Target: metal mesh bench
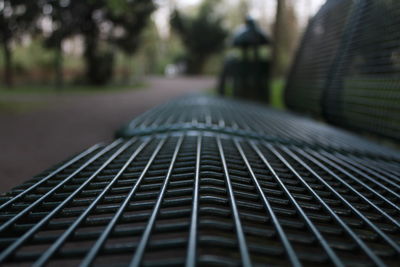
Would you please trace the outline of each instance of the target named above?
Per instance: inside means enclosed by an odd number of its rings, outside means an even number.
[[[154,266],[158,265],[207,264],[238,265],[242,264],[313,265],[328,263],[340,266],[370,264],[395,266],[399,261],[400,219],[400,155],[396,152],[373,144],[337,129],[283,113],[244,103],[205,97],[189,97],[157,108],[134,120],[119,135],[124,136],[109,144],[97,145],[18,187],[0,199],[0,246],[2,250],[0,260],[5,263],[64,264],[79,264],[100,266],[138,264]]]
[[[304,36],[300,50],[288,80],[286,91],[286,104],[292,109],[302,113],[309,113],[324,119],[331,123],[360,132],[366,132],[400,141],[400,1],[362,0],[330,0],[321,9],[311,22]]]
[[[119,266],[270,265],[315,266],[324,264],[338,266],[397,266],[400,261],[400,152],[381,146],[346,131],[287,112],[283,112],[245,102],[202,96],[192,96],[177,100],[151,110],[135,119],[118,132],[116,140],[111,143],[96,145],[0,196],[0,264],[5,266],[44,265]],[[354,81],[353,68],[338,67],[331,72],[332,66],[347,66],[354,42],[347,42],[339,60],[325,45],[320,49],[309,50],[309,56],[302,56],[308,49],[308,41],[318,43],[311,33],[318,30],[317,21],[335,19],[338,14],[341,20],[353,18],[344,11],[356,12],[352,6],[365,4],[356,17],[362,18],[364,14],[370,14],[377,2],[398,4],[394,1],[353,1],[331,0],[324,6],[310,25],[295,65],[286,92],[287,102],[294,111],[310,112],[335,122],[350,115],[340,126],[366,130],[375,127],[377,133],[396,139],[395,133],[376,127],[377,117],[372,117],[370,126],[363,126],[363,121],[345,108],[338,111],[335,107],[348,105],[347,89],[339,85],[339,79],[350,88],[365,88]],[[324,41],[331,35],[331,50],[341,49],[342,45],[335,36],[350,35],[348,23],[325,22],[335,29],[326,29]],[[400,87],[385,79],[381,91],[385,96],[388,89],[396,99]],[[313,50],[329,56],[311,59]],[[325,85],[328,76],[322,69],[335,75],[331,83]],[[368,88],[375,88],[377,79],[373,78]],[[379,107],[378,102],[368,108],[371,112]],[[373,90],[367,92],[362,95],[379,94]],[[333,107],[329,112],[325,112],[327,106]],[[320,99],[334,99],[332,103]],[[315,97],[302,97],[308,94]]]

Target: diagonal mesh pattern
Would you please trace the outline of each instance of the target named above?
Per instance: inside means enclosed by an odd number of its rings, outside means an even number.
[[[400,2],[396,0],[328,0],[318,13],[311,21],[305,35],[290,74],[285,92],[286,104],[293,110],[322,117],[330,123],[362,132],[366,132],[400,141],[400,35]]]
[[[339,58],[336,70],[327,89],[327,118],[336,124],[357,130],[369,132],[400,140],[400,17],[400,1],[376,1],[364,0],[359,3],[355,16],[357,20],[353,27],[351,37],[346,42],[343,52]]]
[[[309,113],[315,115],[323,115],[323,110],[322,103],[324,96],[324,91],[331,76],[334,67],[343,45],[343,41],[349,34],[347,29],[352,17],[352,11],[356,6],[355,1],[349,0],[328,0],[315,16],[311,20],[303,37],[301,45],[297,54],[289,77],[287,86],[285,90],[286,105],[293,110],[303,113]]]
[[[237,115],[246,112],[241,107],[258,116],[256,122],[245,117],[239,121],[230,112],[231,102],[203,97],[183,99],[151,111],[130,123],[131,137],[117,140],[109,144],[95,146],[18,187],[0,197],[0,262],[6,265],[59,265],[106,266],[118,264],[122,266],[209,265],[275,265],[312,266],[326,264],[339,266],[360,265],[396,266],[400,259],[400,158],[398,153],[360,153],[362,141],[354,142],[345,138],[355,138],[330,127],[324,130],[341,133],[341,148],[333,149],[329,143],[316,145],[305,139],[300,142],[285,142],[268,137],[269,129],[279,129],[270,118],[277,118],[278,112],[268,115],[260,107],[234,102]],[[279,117],[282,128],[296,122]],[[186,113],[185,105],[192,106],[192,113]],[[209,126],[201,128],[199,122]],[[268,138],[259,137],[264,133]]]

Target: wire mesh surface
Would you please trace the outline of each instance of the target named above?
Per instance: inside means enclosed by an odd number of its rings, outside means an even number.
[[[322,115],[323,111],[322,104],[323,95],[332,71],[334,65],[337,59],[338,53],[342,46],[343,39],[347,35],[346,28],[351,17],[351,13],[354,3],[352,0],[328,0],[326,3],[312,19],[309,24],[305,33],[290,74],[285,92],[286,102],[287,106],[294,110],[304,113],[309,113],[317,115]]]
[[[95,146],[29,181],[0,197],[0,263],[7,265],[46,265],[119,266],[230,265],[271,265],[314,266],[324,264],[339,266],[352,265],[398,266],[400,258],[400,159],[398,152],[361,153],[359,149],[364,141],[344,143],[351,149],[333,149],[329,144],[316,146],[308,143],[287,142],[259,137],[267,128],[260,128],[248,117],[238,122],[228,108],[233,103],[236,107],[236,116],[240,116],[242,104],[250,109],[250,105],[203,97],[183,99],[151,111],[132,122],[130,130],[137,127],[130,138],[119,139],[109,144]],[[276,125],[267,118],[279,118],[284,129],[285,121],[276,111],[270,115],[262,115],[265,110],[255,106],[255,120],[276,130]],[[245,125],[249,126],[244,135],[237,133]],[[185,110],[184,105],[192,105],[193,113]],[[293,117],[286,125],[296,128]],[[203,120],[210,126],[216,127],[198,127]],[[226,103],[220,111],[214,104]],[[203,106],[209,102],[211,114]],[[182,125],[182,130],[167,125]],[[234,130],[221,131],[226,126]],[[349,135],[341,132],[343,140]],[[195,102],[204,103],[197,108]],[[197,113],[198,108],[207,113]]]
[[[331,123],[355,130],[371,133],[391,138],[400,141],[400,2],[396,0],[328,0],[310,24],[304,37],[303,42],[292,70],[286,90],[286,103],[293,110],[310,113],[321,116]]]
[[[331,82],[327,88],[327,116],[329,120],[337,124],[359,130],[371,132],[400,140],[400,1],[369,1],[364,0],[360,2],[354,15],[358,19],[353,27],[351,36],[347,42],[340,57]]]
[[[192,96],[183,98],[177,101],[173,101],[149,111],[131,122],[119,132],[119,137],[127,137],[158,132],[189,130],[205,130],[228,134],[261,139],[286,144],[294,144],[300,146],[329,148],[336,150],[357,151],[365,153],[399,156],[395,152],[365,140],[348,132],[325,125],[303,117],[269,108],[251,103],[204,96]]]

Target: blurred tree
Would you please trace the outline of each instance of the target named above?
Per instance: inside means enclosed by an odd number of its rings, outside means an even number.
[[[286,74],[287,71],[291,62],[290,61],[297,45],[299,30],[298,22],[293,3],[291,0],[277,0],[277,5],[276,18],[274,28],[274,34],[272,68],[272,75],[275,77],[280,77]]]
[[[240,0],[236,2],[238,3],[230,3],[233,1],[225,0],[224,5],[226,5],[228,9],[229,8],[230,8],[226,13],[225,17],[230,31],[236,30],[240,25],[242,25],[245,20],[249,14],[250,8],[249,1],[247,0]]]
[[[147,24],[149,17],[156,7],[152,1],[144,0],[136,0],[132,1],[128,0],[108,0],[110,11],[109,18],[114,25],[115,33],[111,36],[114,43],[126,53],[132,55],[136,51],[141,40],[141,36],[139,33],[143,31]]]
[[[224,47],[224,42],[228,34],[227,30],[223,26],[223,18],[216,13],[216,5],[219,1],[205,0],[201,5],[197,16],[192,17],[182,14],[177,10],[174,11],[171,19],[171,26],[179,35],[186,49],[187,69],[187,74],[198,74],[202,72],[205,62],[212,54],[220,52]]]
[[[113,55],[109,48],[105,53],[98,50],[99,40],[106,40],[117,46],[130,56],[137,50],[140,39],[140,35],[147,24],[150,14],[154,11],[155,7],[153,1],[147,0],[105,0],[103,1],[87,1],[91,16],[85,16],[87,28],[83,31],[86,46],[85,53],[88,69],[87,75],[93,83],[102,84],[107,82],[106,77],[112,74]],[[99,68],[99,65],[103,66],[105,68]]]
[[[139,48],[139,52],[143,57],[144,61],[143,64],[145,69],[145,73],[149,74],[160,73],[159,63],[161,56],[161,50],[163,49],[162,44],[162,40],[159,35],[157,28],[153,20],[142,34],[142,40]]]
[[[64,40],[74,35],[75,34],[79,33],[79,21],[77,14],[79,6],[75,0],[72,4],[69,0],[53,1],[55,0],[47,0],[46,2],[42,2],[42,10],[44,10],[44,14],[50,17],[53,25],[53,29],[50,35],[46,36],[44,44],[46,48],[51,48],[55,50],[54,62],[55,78],[56,85],[60,88],[63,84],[63,57],[62,44]]]
[[[113,5],[112,11],[110,19],[115,26],[115,31],[111,39],[114,44],[118,47],[133,61],[133,55],[138,49],[140,44],[147,41],[147,38],[143,38],[143,36],[148,37],[149,29],[152,29],[153,24],[147,27],[150,16],[156,7],[152,1],[144,0],[127,1],[123,0],[115,1],[109,0],[111,5]],[[156,45],[155,43],[151,42],[146,44],[146,47],[151,50],[150,46]],[[133,64],[130,64],[130,73],[132,72]],[[157,42],[154,38],[152,41]],[[131,78],[126,80],[131,81]],[[152,56],[156,56],[154,53]]]
[[[5,84],[10,87],[13,85],[13,71],[11,41],[14,40],[33,28],[34,22],[38,14],[38,6],[36,1],[22,0],[2,0],[0,3],[0,36],[3,47],[4,55],[4,74]]]
[[[111,48],[114,46],[119,48],[129,55],[131,55],[135,52],[140,41],[140,33],[145,27],[149,17],[155,8],[154,2],[147,0],[82,0],[78,1],[64,0],[46,0],[44,7],[50,6],[52,11],[50,15],[54,25],[54,29],[46,41],[47,46],[56,49],[55,61],[58,85],[62,83],[62,43],[65,39],[77,34],[81,34],[84,39],[84,58],[86,66],[86,74],[85,76],[89,83],[99,85],[107,83],[111,79],[113,72],[114,54]]]

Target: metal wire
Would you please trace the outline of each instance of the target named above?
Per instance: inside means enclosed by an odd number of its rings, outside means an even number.
[[[266,208],[272,220],[281,240],[290,259],[291,264],[294,266],[302,266],[294,250],[278,219],[273,210],[271,205],[268,200],[259,182],[258,181],[249,161],[248,160],[245,153],[238,140],[235,140],[235,145],[237,149],[240,153],[247,167],[260,196],[261,197]]]
[[[396,167],[400,162],[391,156],[386,162],[380,154],[377,161],[367,155],[349,151],[343,152],[301,147],[293,144],[287,145],[203,130],[177,132],[148,136],[139,136],[129,141],[119,140],[110,145],[84,152],[75,163],[67,164],[50,178],[34,187],[28,185],[29,192],[17,198],[0,212],[1,223],[0,242],[2,264],[14,263],[44,265],[62,263],[71,265],[98,266],[112,264],[117,259],[121,265],[144,265],[271,264],[301,266],[331,262],[335,266],[372,263],[383,266],[396,266],[400,256],[399,198],[397,193],[400,175]],[[7,203],[11,198],[3,197],[1,203]],[[61,186],[54,190],[53,184]]]
[[[81,153],[64,164],[63,164],[58,168],[39,180],[40,181],[36,183],[21,192],[4,203],[0,206],[0,210],[4,209],[6,207],[24,196],[39,186],[43,184],[47,181],[52,178],[63,170],[68,167],[89,155],[100,147],[100,145],[96,145],[92,147]]]
[[[134,120],[119,133],[121,137],[128,138],[133,136],[184,130],[204,130],[233,135],[262,139],[268,141],[312,147],[323,147],[338,151],[349,150],[375,155],[380,154],[387,156],[396,154],[391,151],[348,133],[316,122],[302,117],[259,106],[237,101],[214,98],[202,96],[184,98],[178,101],[174,101],[161,107],[157,108],[157,112],[149,113]]]
[[[331,260],[336,266],[344,266],[341,260],[328,244],[326,240],[322,235],[315,225],[306,214],[303,209],[296,200],[282,181],[283,180],[279,177],[274,169],[268,161],[262,152],[252,142],[252,146],[264,163],[272,173],[275,179],[290,200],[292,204],[296,209],[298,213],[299,213],[306,224],[312,232]]]
[[[165,144],[166,139],[162,139],[159,143],[153,153],[148,162],[134,186],[132,188],[122,204],[116,213],[94,245],[86,256],[84,260],[82,261],[81,266],[88,266],[93,263],[96,256],[104,245],[111,232],[115,227],[118,221],[121,217],[128,204],[131,200],[138,188],[145,175],[148,171],[155,158],[164,144]]]
[[[197,249],[198,235],[197,231],[198,227],[199,200],[200,175],[201,155],[202,139],[202,135],[199,135],[197,139],[196,165],[195,178],[193,192],[193,201],[191,221],[190,232],[188,244],[188,251],[186,261],[186,266],[196,266]]]
[[[103,165],[76,190],[67,198],[59,205],[54,209],[45,217],[41,220],[32,228],[28,231],[5,250],[0,254],[0,261],[2,261],[8,257],[26,241],[33,235],[42,227],[54,216],[77,194],[93,179],[95,178],[98,173],[102,170],[131,144],[130,142],[127,142],[112,155]],[[21,216],[25,215],[35,207],[46,195],[37,201],[32,204],[25,209],[16,216],[0,226],[0,231],[2,231],[18,220]],[[115,141],[111,147],[117,145],[120,141]],[[58,187],[53,188],[48,194],[57,189]]]
[[[318,195],[307,183],[290,164],[285,158],[270,145],[268,145],[269,148],[288,168],[302,183],[309,191],[313,196],[314,198],[318,200],[321,205],[325,208],[332,217],[357,243],[360,247],[376,265],[380,266],[384,265],[382,261],[375,254],[361,239],[357,237],[338,215],[328,206],[322,198],[318,196]]]
[[[235,228],[239,245],[241,256],[241,262],[243,266],[250,266],[251,262],[245,237],[237,206],[235,198],[232,187],[231,180],[228,169],[227,165],[224,151],[222,146],[220,137],[218,135],[217,142],[218,148],[220,155],[226,181],[227,191],[228,189],[229,200],[232,210],[234,220]]]
[[[70,159],[0,196],[0,265],[57,265],[106,266],[118,264],[122,266],[167,266],[226,265],[317,266],[322,265],[345,266],[397,266],[400,261],[400,153],[349,133],[296,115],[237,101],[195,96],[183,98],[156,108],[135,119],[119,132],[120,138],[109,144],[97,145]],[[399,16],[394,15],[400,8],[397,1],[343,0],[329,0],[311,22],[292,71],[286,94],[287,103],[294,110],[321,115],[337,125],[373,132],[396,139],[399,131],[398,94],[398,68],[396,60],[399,36]],[[379,30],[382,38],[367,37]]]
[[[115,176],[108,184],[103,190],[92,202],[87,208],[74,222],[42,255],[35,263],[34,266],[43,266],[49,259],[65,242],[73,233],[76,229],[88,216],[93,210],[99,202],[103,199],[106,194],[116,182],[138,154],[142,151],[149,141],[145,141],[139,146]],[[133,144],[134,140],[131,140],[121,147],[120,151],[124,151],[125,149]],[[115,157],[111,157],[109,162],[106,162],[107,164],[112,161]],[[90,177],[87,182],[87,184],[90,180]],[[74,195],[72,194],[70,197]]]
[[[399,107],[400,99],[400,70],[397,57],[400,44],[400,22],[399,18],[400,10],[400,5],[398,1],[375,1],[366,0],[357,2],[356,19],[352,26],[353,31],[338,61],[332,80],[326,90],[330,99],[331,107],[338,107],[327,110],[327,118],[336,124],[356,130],[365,131],[400,140],[400,111]]]
[[[355,8],[355,1],[349,0],[328,0],[315,16],[310,22],[302,41],[292,68],[285,91],[285,101],[287,106],[292,109],[304,113],[308,113],[321,116],[324,112],[322,104],[322,100],[324,97],[324,91],[331,76],[334,67],[343,45],[343,40],[347,38],[349,30],[347,28],[352,18],[352,12]]]
[[[400,137],[400,67],[398,58],[400,42],[400,5],[399,1],[367,0],[329,0],[311,22],[306,33],[291,72],[285,92],[287,105],[294,110],[313,114],[322,117],[331,123],[362,132],[366,132],[390,138],[399,141]]]
[[[176,161],[178,153],[183,141],[183,136],[181,136],[178,141],[176,145],[167,174],[165,177],[162,187],[151,215],[144,231],[142,237],[136,250],[133,258],[129,266],[137,266],[141,264],[142,258],[148,242],[150,235],[155,223],[157,214],[158,214],[165,193]]]

